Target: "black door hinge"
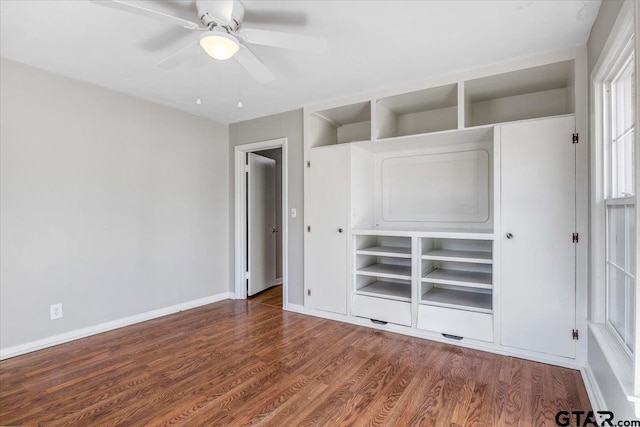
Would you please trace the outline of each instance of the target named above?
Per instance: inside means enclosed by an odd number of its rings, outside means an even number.
[[[307,227],[307,231],[310,232],[311,232],[311,227],[309,224]]]
[[[308,289],[307,291],[307,295],[310,296],[311,294],[311,289]]]
[[[572,336],[573,340],[578,340],[579,338],[579,333],[577,329],[573,329],[572,332]]]
[[[573,233],[572,238],[572,243],[578,243],[579,241],[579,234],[577,233]]]
[[[306,162],[307,168],[310,168],[310,161],[308,161]]]
[[[572,139],[572,143],[575,144],[579,143],[579,134],[577,133],[573,133]]]

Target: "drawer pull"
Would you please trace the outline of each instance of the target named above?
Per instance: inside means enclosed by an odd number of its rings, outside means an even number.
[[[457,336],[455,335],[442,333],[441,335],[446,338],[460,341],[461,340],[464,338],[461,336]]]

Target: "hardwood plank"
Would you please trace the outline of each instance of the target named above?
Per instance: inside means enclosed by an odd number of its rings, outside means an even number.
[[[491,425],[552,425],[557,410],[591,410],[579,371],[577,371],[458,347],[284,311],[261,302],[228,300],[145,322],[10,359],[0,361],[0,425],[350,425],[363,426],[410,425],[484,426]]]
[[[272,306],[277,307],[283,307],[283,289],[282,285],[277,285],[248,298],[250,301]]]

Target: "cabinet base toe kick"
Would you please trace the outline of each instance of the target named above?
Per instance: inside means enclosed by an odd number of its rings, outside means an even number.
[[[491,314],[439,307],[434,306],[420,305],[418,309],[418,317],[417,328],[423,330],[438,332],[442,334],[445,338],[450,338],[458,340],[467,338],[490,342],[494,342],[493,327],[493,315]]]

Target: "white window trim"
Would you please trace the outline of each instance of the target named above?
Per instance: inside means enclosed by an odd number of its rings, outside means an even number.
[[[605,137],[607,132],[604,107],[604,81],[616,64],[615,60],[628,46],[629,39],[635,34],[634,40],[636,69],[637,74],[640,53],[638,49],[638,39],[640,35],[636,29],[637,24],[634,20],[634,7],[637,8],[638,1],[627,0],[623,5],[614,26],[591,75],[591,143],[591,238],[590,295],[590,327],[617,379],[631,402],[640,402],[640,334],[638,327],[640,316],[636,315],[635,341],[635,353],[632,357],[619,339],[618,335],[609,328],[606,321],[606,278],[605,257],[606,237],[605,199],[607,188],[608,172],[605,167],[606,153]],[[640,171],[640,148],[635,153],[635,163],[636,171]],[[640,188],[640,173],[636,173],[636,194]],[[636,314],[640,305],[640,292],[636,292]],[[636,209],[636,224],[640,225],[640,209]],[[636,265],[640,267],[640,253],[636,250]],[[640,247],[637,230],[636,232],[636,248]],[[639,89],[636,84],[636,99],[640,100],[638,93]],[[638,143],[638,132],[636,132],[636,147],[640,147]],[[633,196],[638,207],[638,194]],[[631,372],[634,380],[629,381]],[[640,108],[636,108],[637,117]],[[629,201],[624,198],[619,202]],[[638,121],[636,117],[636,130]]]

